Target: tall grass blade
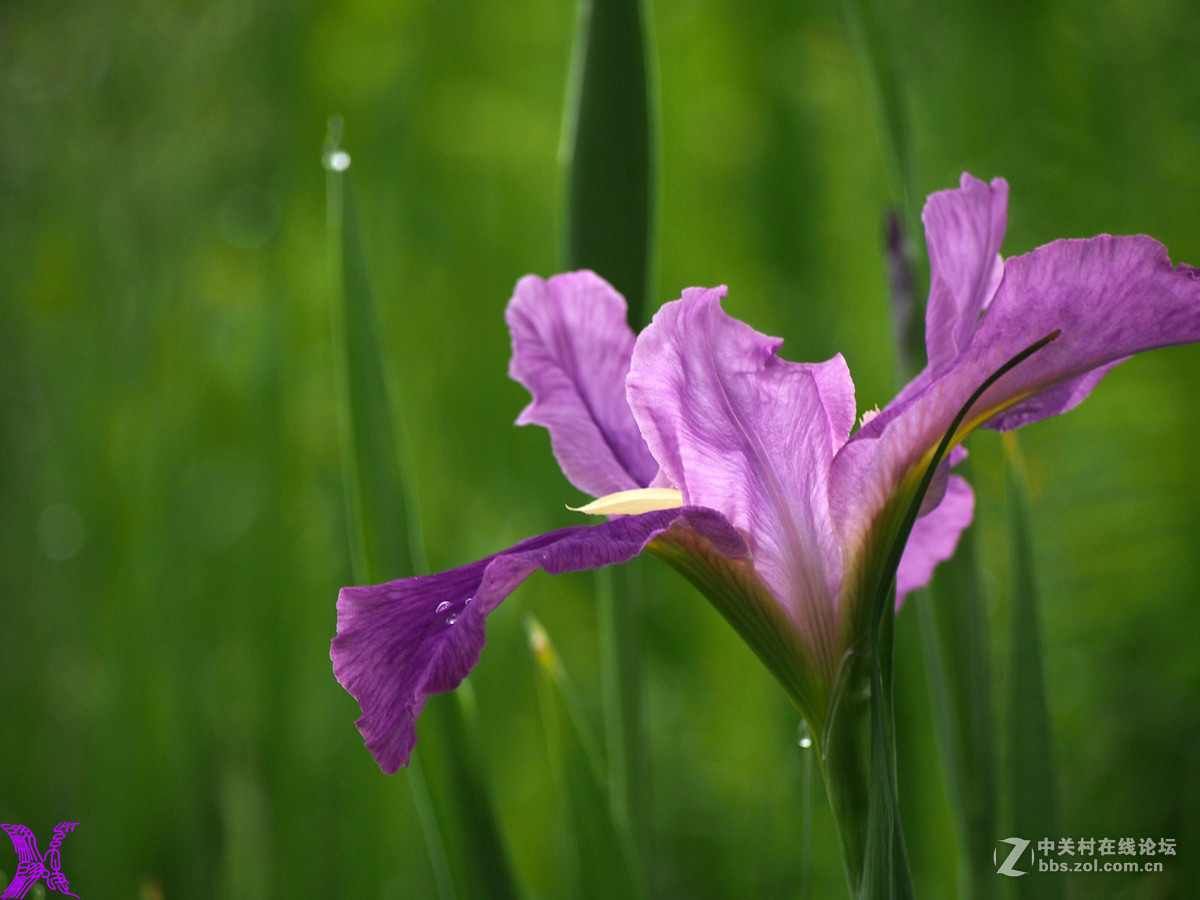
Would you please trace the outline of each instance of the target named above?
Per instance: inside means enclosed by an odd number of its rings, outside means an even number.
[[[966,529],[952,558],[939,566],[933,584],[914,598],[928,674],[936,733],[960,849],[958,895],[979,900],[995,896],[997,884],[990,854],[997,836],[999,794],[995,712],[987,607],[973,529]],[[911,242],[901,216],[893,210],[888,213],[886,228],[886,255],[896,334],[898,366],[901,383],[914,376],[924,355],[923,317],[915,300]],[[958,474],[968,477],[970,460],[959,463]]]
[[[800,900],[811,900],[813,875],[812,858],[812,813],[813,801],[812,776],[814,751],[811,731],[807,723],[802,720],[798,727],[798,743],[802,753],[802,782],[801,786],[802,822],[800,871]]]
[[[565,229],[565,260],[569,268],[592,268],[616,287],[628,300],[630,321],[636,329],[645,319],[650,266],[654,244],[655,204],[653,141],[656,128],[652,114],[653,95],[649,46],[648,8],[641,0],[580,0],[562,148],[567,169],[567,195]]]
[[[969,528],[962,536],[954,558],[942,564],[932,589],[916,599],[929,674],[932,700],[950,802],[960,846],[958,895],[965,898],[995,897],[998,885],[991,859],[997,836],[998,773],[997,742],[986,603],[977,561],[973,532]]]
[[[409,512],[414,500],[402,481],[403,458],[400,454],[398,408],[390,394],[378,331],[377,315],[360,234],[352,185],[348,171],[350,159],[332,132],[341,127],[331,123],[331,136],[325,151],[331,260],[335,280],[332,319],[343,453],[344,484],[354,577],[365,583],[412,575],[423,569],[417,520]]]
[[[607,279],[626,297],[630,324],[637,330],[646,319],[656,216],[654,142],[657,126],[648,5],[641,0],[580,0],[562,145],[567,180],[564,231],[564,261],[567,269],[591,268]],[[648,738],[643,721],[643,612],[639,569],[637,564],[597,573],[596,585],[605,703],[605,731],[609,763],[608,782],[613,804],[644,849],[652,840]]]
[[[1030,508],[1024,470],[1015,433],[1004,434],[1012,561],[1012,597],[1009,642],[1008,709],[1006,741],[1007,781],[1011,835],[1031,840],[1059,835],[1057,804],[1057,784],[1043,663],[1040,602],[1033,549]],[[1014,879],[1018,898],[1063,898],[1065,894],[1062,878],[1052,877]]]
[[[340,120],[332,120],[325,150],[331,265],[334,282],[332,312],[335,375],[338,391],[348,529],[354,579],[362,584],[419,574],[426,569],[416,517],[411,475],[406,472],[399,410],[389,389],[379,328],[348,170],[351,158],[340,145]],[[411,766],[408,772],[441,897],[495,898],[502,900],[518,896],[479,760],[468,737],[469,729],[457,696],[431,699],[422,733],[428,780],[420,766]]]
[[[916,233],[920,213],[915,158],[915,151],[908,111],[895,61],[880,24],[874,0],[845,0],[847,22],[867,88],[880,125],[879,132],[882,153],[890,185],[903,210],[904,221],[911,233]]]
[[[939,464],[946,455],[966,415],[989,387],[1005,374],[1058,338],[1061,333],[1057,330],[1023,350],[990,375],[975,391],[958,412],[929,461],[920,481],[912,495],[888,547],[876,593],[869,608],[868,650],[870,669],[870,749],[868,806],[862,876],[858,888],[859,900],[913,897],[913,891],[898,806],[895,770],[895,743],[892,682],[894,642],[894,599],[895,575],[921,505]]]
[[[556,782],[565,803],[573,837],[573,885],[576,895],[591,900],[635,900],[649,896],[647,884],[627,827],[619,821],[621,812],[611,804],[600,747],[593,737],[555,648],[540,623],[531,617],[526,622],[531,649],[537,666],[539,700]]]

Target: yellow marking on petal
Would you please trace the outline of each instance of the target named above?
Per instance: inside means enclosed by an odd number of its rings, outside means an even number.
[[[594,515],[629,515],[678,508],[684,506],[682,495],[679,490],[667,488],[645,488],[618,492],[604,496],[578,508],[566,507],[573,511]]]

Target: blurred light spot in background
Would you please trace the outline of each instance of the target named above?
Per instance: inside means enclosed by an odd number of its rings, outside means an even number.
[[[39,518],[37,530],[38,542],[46,556],[52,560],[63,561],[70,559],[77,555],[84,543],[86,531],[82,517],[74,507],[65,503],[55,503],[44,508]]]

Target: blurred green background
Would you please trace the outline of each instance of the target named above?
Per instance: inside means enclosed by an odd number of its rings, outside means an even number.
[[[353,727],[358,707],[333,679],[328,657],[337,588],[350,581],[332,369],[321,144],[328,115],[342,113],[395,392],[403,405],[431,566],[451,567],[575,519],[562,507],[581,499],[556,469],[544,431],[511,427],[527,396],[508,379],[503,308],[518,276],[557,271],[562,181],[557,154],[575,10],[571,2],[460,4],[428,0],[7,2],[0,9],[0,818],[29,825],[44,845],[57,821],[81,822],[63,844],[63,869],[81,897],[431,897],[435,886],[405,775],[382,776]],[[1196,418],[1200,347],[1164,350],[1121,366],[1078,411],[1024,431],[1044,601],[1049,689],[1061,776],[1063,837],[1175,837],[1179,851],[1160,876],[1079,875],[1072,897],[1184,897],[1200,879],[1200,425]],[[729,284],[728,311],[785,340],[789,359],[848,357],[862,410],[887,401],[894,387],[879,224],[888,195],[875,119],[839,3],[706,2],[654,4],[662,127],[661,247],[654,306],[692,285]],[[1001,5],[901,0],[881,14],[912,114],[922,192],[954,186],[962,170],[1011,180],[1010,255],[1060,236],[1150,232],[1179,260],[1200,264],[1200,15],[1191,0],[1031,0]],[[654,881],[658,897],[799,897],[803,815],[796,715],[766,671],[689,585],[649,560],[647,661],[654,767]],[[587,709],[600,721],[593,577],[535,577],[495,614],[474,684],[499,811],[519,875],[537,897],[563,895],[561,809],[550,774],[523,618],[533,611],[554,638]],[[933,737],[915,616],[898,620],[900,787],[918,894],[952,896],[956,853]],[[972,438],[979,532],[998,639],[1009,607],[1000,442],[987,433]],[[845,891],[831,822],[818,788],[813,843],[814,898]]]

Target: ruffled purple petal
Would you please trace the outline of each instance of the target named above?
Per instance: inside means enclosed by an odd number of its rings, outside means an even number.
[[[1200,277],[1192,266],[1173,267],[1164,246],[1147,236],[1115,237],[1106,235],[1086,240],[1059,240],[1007,262],[1003,281],[967,355],[986,346],[998,348],[982,355],[986,365],[1003,361],[1054,330],[1062,330],[1057,339],[1000,381],[981,401],[982,408],[996,408],[1015,397],[1029,395],[985,424],[1002,431],[1069,410],[1083,400],[1108,369],[1138,352],[1200,340]]]
[[[514,348],[508,375],[528,389],[534,398],[517,419],[517,424],[539,424],[549,429],[553,452],[568,480],[580,490],[595,496],[647,486],[657,473],[657,465],[643,441],[626,402],[624,386],[635,338],[626,320],[626,302],[611,286],[592,272],[582,271],[554,276],[548,280],[528,275],[518,283],[505,313]]]
[[[962,350],[1000,283],[1003,267],[999,254],[1007,223],[1008,184],[998,177],[988,184],[964,172],[958,189],[939,192],[929,196],[922,215],[931,267],[931,290],[926,312],[926,343],[930,371],[936,374]]]
[[[726,289],[688,289],[681,300],[666,304],[636,341],[628,383],[629,402],[645,439],[668,481],[682,491],[685,503],[718,509],[750,542],[756,571],[815,647],[823,640],[812,632],[833,633],[836,594],[841,576],[841,552],[832,526],[827,497],[827,472],[834,454],[847,438],[855,417],[853,384],[841,355],[821,364],[805,365],[783,361],[775,354],[783,342],[761,334],[725,314],[719,303]]]
[[[903,477],[939,442],[960,409],[986,380],[1020,352],[1057,331],[1058,337],[999,379],[973,406],[966,427],[986,426],[1003,430],[1063,412],[1080,402],[1109,368],[1136,352],[1200,340],[1200,274],[1190,266],[1173,267],[1163,246],[1147,236],[1115,237],[1105,235],[1091,239],[1058,241],[1006,261],[1003,280],[981,322],[960,354],[938,378],[923,373],[920,389],[906,391],[851,438],[834,461],[830,488],[831,502],[844,546],[856,546],[868,537],[871,524]]]
[[[677,523],[707,538],[718,553],[733,558],[744,558],[749,554],[743,539],[713,510],[684,508],[617,518],[596,526],[577,526],[530,538],[492,557],[438,574],[403,579],[376,586],[343,588],[338,598],[337,634],[330,648],[336,679],[359,703],[363,713],[356,723],[371,753],[384,771],[390,773],[407,764],[416,740],[415,723],[429,695],[455,689],[478,661],[484,642],[484,618],[534,571],[540,568],[552,574],[606,566],[635,557],[648,543]]]
[[[903,553],[896,575],[896,609],[900,608],[907,594],[928,584],[937,565],[952,557],[962,531],[972,522],[974,507],[974,494],[968,483],[960,476],[950,476],[941,500],[933,511],[917,519]]]

